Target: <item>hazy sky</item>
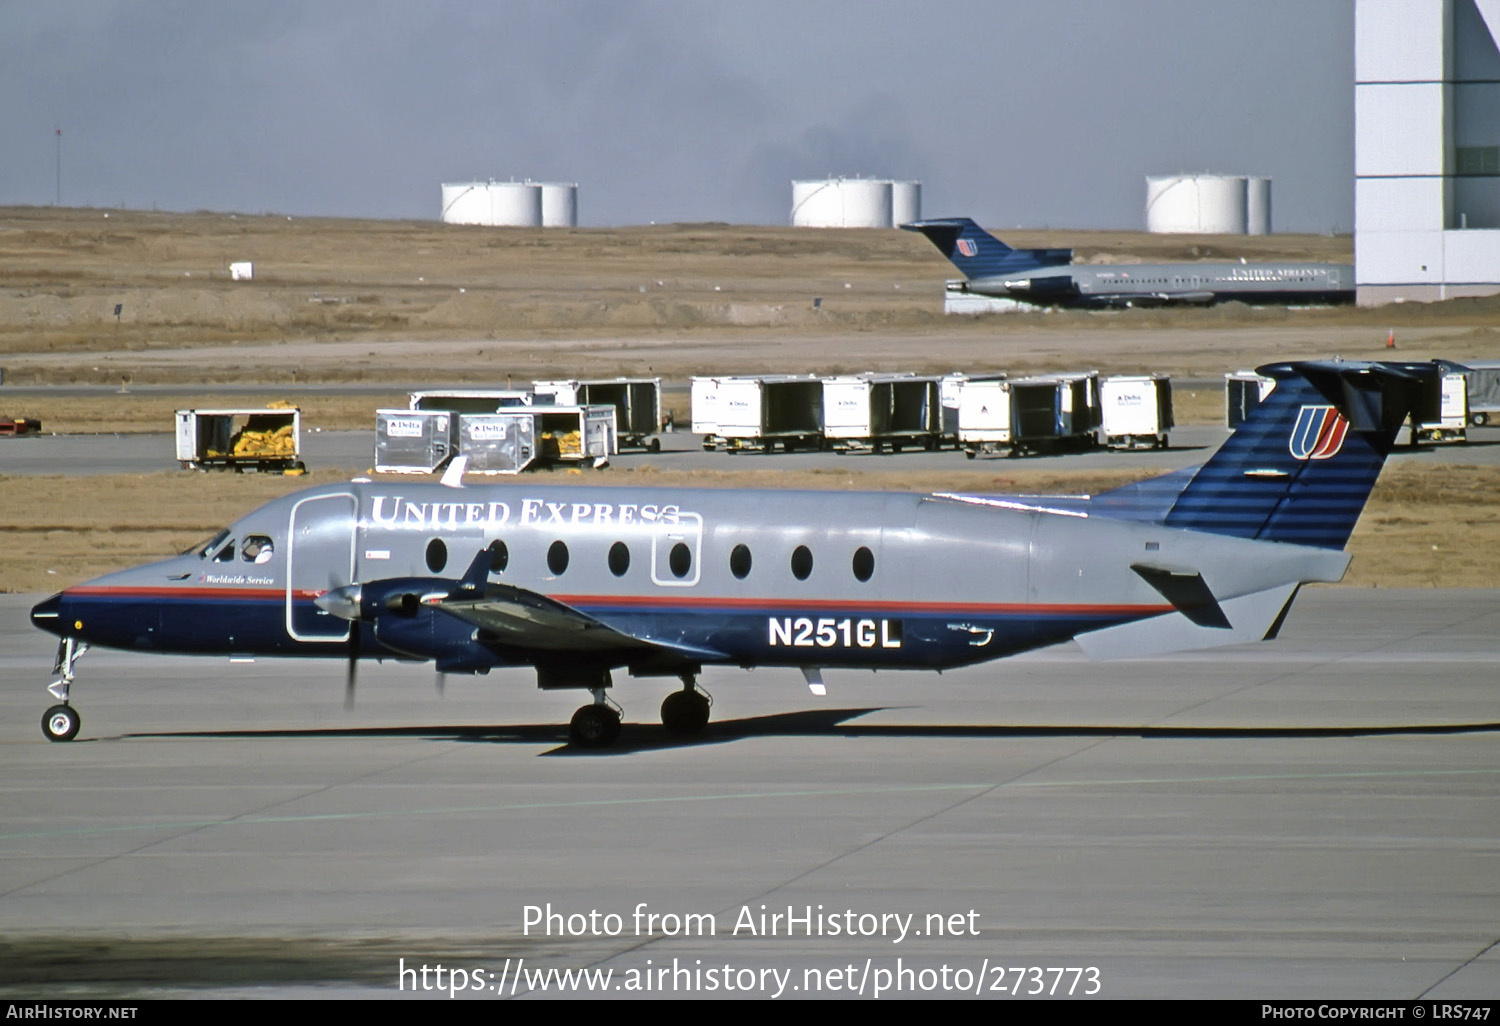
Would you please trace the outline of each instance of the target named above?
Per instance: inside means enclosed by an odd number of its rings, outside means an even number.
[[[616,225],[663,221],[788,222],[791,179],[835,174],[921,179],[925,216],[969,215],[991,226],[1143,227],[1145,175],[1198,171],[1272,175],[1275,230],[1349,231],[1353,218],[1353,0],[495,0],[0,0],[0,205],[53,203],[61,127],[61,201],[67,205],[436,219],[442,181],[523,178],[578,181],[581,225]]]

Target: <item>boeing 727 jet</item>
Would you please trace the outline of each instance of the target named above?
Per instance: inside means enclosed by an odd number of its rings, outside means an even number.
[[[1041,306],[1082,307],[1116,307],[1185,304],[1204,305],[1231,300],[1254,304],[1319,304],[1352,303],[1355,296],[1353,266],[1289,261],[1274,263],[1074,264],[1072,249],[1012,249],[967,218],[921,220],[901,227],[924,234],[966,277],[957,286],[960,291]]]

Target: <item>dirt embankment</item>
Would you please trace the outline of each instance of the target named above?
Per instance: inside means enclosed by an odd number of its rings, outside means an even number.
[[[649,372],[667,377],[765,370],[1033,370],[1085,365],[1106,369],[1215,374],[1266,359],[1375,349],[1393,328],[1407,341],[1457,357],[1500,352],[1500,301],[1464,300],[1431,307],[1301,310],[1253,309],[1234,304],[1206,310],[1035,313],[973,319],[942,315],[942,282],[957,273],[923,238],[908,232],[687,225],[565,230],[494,229],[430,223],[35,208],[0,209],[0,361],[10,382],[179,383],[357,381],[486,381],[538,373],[591,376]],[[1348,236],[1178,237],[1121,232],[1005,232],[1016,245],[1072,245],[1081,260],[1281,259],[1349,261]],[[229,264],[251,262],[253,280],[230,281]]]

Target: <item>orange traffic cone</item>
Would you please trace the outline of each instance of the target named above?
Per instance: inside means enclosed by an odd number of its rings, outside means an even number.
[[[1394,332],[1392,328],[1388,336],[1386,347],[1392,349],[1396,348]]]

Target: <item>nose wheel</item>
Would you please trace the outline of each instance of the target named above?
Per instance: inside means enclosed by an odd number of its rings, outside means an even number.
[[[70,741],[77,735],[81,724],[80,718],[76,710],[67,705],[57,705],[47,710],[42,719],[42,729],[48,739],[55,742]]]

